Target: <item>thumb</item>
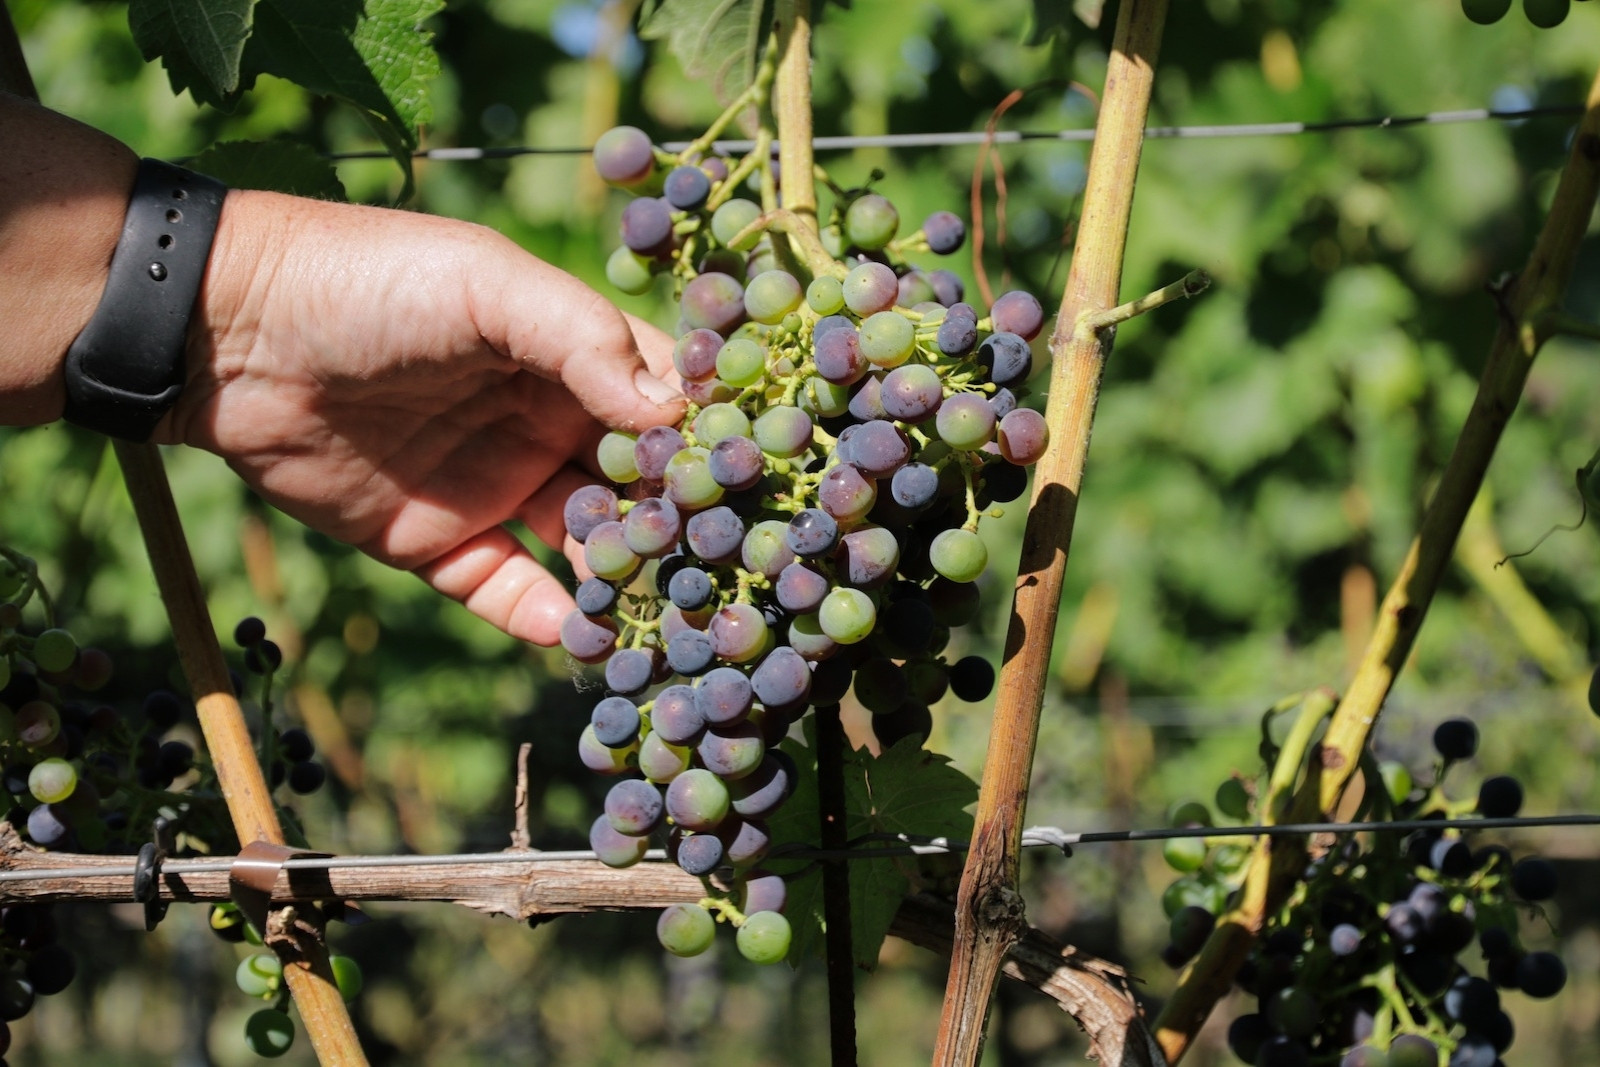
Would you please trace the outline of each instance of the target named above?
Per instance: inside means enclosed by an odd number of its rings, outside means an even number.
[[[497,331],[504,340],[502,350],[532,373],[561,382],[590,415],[608,428],[633,432],[678,420],[686,402],[680,393],[652,373],[628,320],[616,306],[575,277],[517,250],[523,269],[507,273],[497,299],[490,302],[490,314],[499,319],[499,331],[483,330],[492,344]],[[644,342],[655,347],[672,342],[654,330],[645,334]]]

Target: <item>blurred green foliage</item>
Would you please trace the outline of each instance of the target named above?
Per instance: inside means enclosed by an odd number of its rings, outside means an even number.
[[[1204,798],[1231,772],[1255,773],[1255,715],[1283,693],[1343,681],[1467,407],[1497,314],[1484,286],[1521,263],[1551,192],[1572,122],[1544,119],[1294,136],[1150,141],[1145,148],[1123,291],[1133,297],[1201,265],[1217,279],[1210,293],[1121,328],[1102,397],[1061,619],[1028,821],[1077,828],[1157,824],[1174,801]],[[282,714],[305,719],[335,775],[327,792],[299,805],[314,845],[356,853],[500,848],[509,829],[512,761],[519,742],[533,741],[531,827],[538,847],[577,847],[604,789],[572,757],[595,688],[575,681],[561,654],[515,644],[422,587],[290,522],[251,497],[214,456],[185,451],[167,459],[219,628],[258,613],[290,654],[295,692]],[[356,1010],[377,1064],[812,1064],[826,1061],[819,968],[754,970],[725,949],[698,961],[662,960],[646,916],[568,918],[527,932],[440,905],[370,908],[379,921],[334,936],[369,975]],[[1579,102],[1599,56],[1600,4],[1579,5],[1559,30],[1469,25],[1455,0],[1209,0],[1175,4],[1157,77],[1155,124],[1262,122]],[[1379,733],[1385,753],[1424,762],[1427,736],[1440,717],[1472,714],[1487,738],[1469,773],[1521,775],[1532,812],[1600,810],[1597,723],[1581,706],[1600,616],[1594,532],[1560,535],[1504,569],[1458,567],[1442,590]],[[1051,129],[1091,125],[1115,9],[1095,31],[1028,0],[858,1],[829,9],[816,37],[816,123],[819,134],[979,130],[1009,91],[1024,90],[1002,128]],[[694,135],[720,105],[664,52],[604,31],[616,0],[454,0],[432,22],[442,63],[423,145],[581,145],[620,120],[665,140]],[[131,699],[174,678],[175,659],[121,482],[102,442],[61,424],[0,436],[0,540],[40,557],[70,625],[119,657],[117,689]],[[12,1064],[245,1063],[239,1032],[248,1004],[226,986],[235,951],[200,934],[201,913],[181,909],[149,938],[120,909],[73,908],[70,926],[88,978],[20,1024]],[[164,72],[143,62],[117,2],[12,0],[44,101],[155,156],[190,157],[218,140],[292,136],[326,152],[375,147],[361,116],[266,74],[228,115],[171,96]],[[624,198],[599,187],[581,156],[539,155],[471,163],[419,163],[413,208],[482,221],[599,286]],[[1541,356],[1491,472],[1492,521],[1473,534],[1518,549],[1578,510],[1571,477],[1600,441],[1594,344],[1556,340]],[[1045,929],[1128,963],[1153,999],[1168,988],[1158,896],[1171,877],[1154,847],[1029,857],[1029,917]],[[1064,279],[1087,146],[1035,141],[1001,148],[1006,191],[984,182],[985,271],[1052,301]],[[1517,1063],[1599,1062],[1600,926],[1593,898],[1570,891],[1550,913],[1575,981],[1556,1002],[1515,1001]],[[858,991],[864,1063],[926,1063],[944,979],[931,955],[891,940]],[[845,185],[885,169],[881,187],[911,220],[939,207],[969,214],[976,148],[835,153],[822,162]],[[1024,992],[1003,990],[987,1061],[1010,1066],[1077,1062],[1083,1047],[1069,1018]],[[985,619],[955,645],[997,655],[1023,509],[993,525]],[[982,763],[989,709],[950,702],[936,709],[935,747],[975,777]],[[1593,834],[1527,832],[1512,843],[1558,856],[1575,884],[1596,874]],[[348,161],[337,172],[351,199],[392,203],[405,183],[393,161]],[[1572,291],[1572,311],[1600,317],[1600,247],[1590,234]],[[666,292],[619,303],[670,327]],[[1213,1036],[1188,1062],[1229,1063]],[[1506,599],[1514,572],[1542,606]],[[954,266],[978,292],[965,252]],[[287,1063],[311,1063],[303,1038]]]

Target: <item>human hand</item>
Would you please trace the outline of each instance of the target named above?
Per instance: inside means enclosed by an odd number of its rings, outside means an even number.
[[[591,288],[482,227],[424,215],[234,190],[229,194],[191,331],[189,378],[177,406],[157,432],[157,441],[188,443],[215,452],[270,502],[292,516],[391,565],[409,570],[514,637],[555,645],[572,598],[501,523],[519,519],[552,548],[563,543],[562,505],[574,487],[596,479],[595,446],[607,427],[636,431],[680,418],[684,400],[660,379],[671,366],[672,341],[661,331],[625,316]]]

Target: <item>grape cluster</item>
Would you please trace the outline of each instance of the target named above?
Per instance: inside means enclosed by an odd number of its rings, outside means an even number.
[[[789,942],[781,881],[755,868],[769,847],[765,821],[794,788],[795,766],[776,746],[808,706],[836,703],[853,688],[883,746],[931,733],[930,706],[949,692],[969,702],[987,697],[995,672],[981,658],[944,659],[950,629],[974,617],[987,554],[977,526],[994,505],[1018,498],[1048,439],[1043,415],[1022,403],[1045,313],[1031,294],[1008,291],[981,317],[951,271],[914,268],[907,253],[950,254],[964,243],[965,225],[950,212],[936,212],[905,238],[893,203],[869,189],[840,189],[816,249],[779,235],[778,214],[734,194],[761,167],[775,167],[763,145],[740,162],[667,156],[637,129],[622,126],[601,137],[594,156],[602,177],[639,195],[622,214],[622,243],[607,274],[623,291],[641,292],[663,273],[678,285],[681,320],[673,361],[690,407],[680,426],[606,435],[599,445],[598,465],[615,487],[583,486],[565,504],[565,522],[590,571],[562,628],[562,645],[582,664],[604,664],[607,689],[579,743],[582,760],[597,772],[620,776],[591,832],[592,847],[613,867],[636,862],[657,830],[682,868],[698,876],[731,869],[729,898],[667,910],[659,935],[668,951],[690,955],[710,945],[715,913],[738,927],[738,947],[751,960],[780,960]]]
[[[1551,28],[1562,23],[1570,12],[1572,0],[1522,0],[1523,11],[1530,23],[1539,28]],[[1512,0],[1461,0],[1464,14],[1473,22],[1483,25],[1495,24],[1508,13],[1512,5]]]
[[[283,977],[282,962],[271,952],[257,952],[242,958],[235,969],[235,984],[244,995],[271,1002],[271,1006],[256,1011],[247,1019],[244,1031],[245,1043],[252,1052],[264,1058],[274,1058],[284,1055],[292,1046],[295,1033],[293,1022],[288,1013],[290,994]],[[213,932],[226,941],[261,946],[260,936],[233,904],[223,904],[212,907],[210,923]],[[349,956],[330,955],[329,962],[337,987],[343,999],[348,1002],[359,994],[364,985],[364,975],[358,963]]]
[[[1511,1019],[1501,1007],[1502,992],[1517,990],[1536,999],[1554,996],[1565,986],[1566,969],[1555,953],[1523,950],[1518,935],[1518,908],[1548,901],[1556,891],[1555,867],[1536,856],[1517,860],[1501,845],[1472,846],[1467,835],[1452,831],[1426,831],[1405,837],[1385,832],[1339,843],[1312,860],[1297,891],[1279,914],[1271,918],[1236,981],[1258,1000],[1257,1011],[1236,1017],[1228,1031],[1228,1045],[1243,1062],[1264,1067],[1308,1067],[1312,1062],[1357,1067],[1496,1067],[1515,1036]],[[1446,771],[1478,750],[1478,731],[1469,719],[1441,722],[1432,738],[1440,761],[1435,784],[1419,791],[1404,764],[1385,763],[1368,786],[1376,811],[1411,821],[1478,814],[1488,818],[1512,817],[1520,810],[1524,793],[1517,779],[1502,775],[1485,778],[1474,797],[1452,803],[1439,788]],[[1169,862],[1186,872],[1165,898],[1172,927],[1166,959],[1181,966],[1204,944],[1243,864],[1236,845],[1209,847],[1198,837],[1167,853]],[[1246,819],[1253,804],[1250,790],[1237,778],[1218,789],[1217,810],[1230,818]],[[1185,823],[1210,825],[1210,811],[1192,802],[1174,814]]]
[[[116,665],[104,650],[81,646],[69,629],[49,623],[37,631],[26,624],[24,610],[41,589],[33,560],[0,547],[0,798],[8,809],[3,816],[40,848],[112,854],[135,854],[157,825],[210,852],[233,846],[232,828],[211,767],[188,742],[172,734],[190,710],[186,700],[165,689],[152,690],[135,708],[124,711],[105,699]],[[50,904],[22,903],[0,908],[0,1057],[10,1042],[8,1023],[27,1014],[37,996],[58,993],[74,979],[77,964],[70,951],[56,943],[56,927]],[[263,755],[273,769],[274,785],[285,778],[298,793],[319,787],[324,775],[302,730],[270,731]],[[263,675],[263,704],[270,709],[270,676],[283,659],[259,620],[247,619],[236,630],[248,671]]]

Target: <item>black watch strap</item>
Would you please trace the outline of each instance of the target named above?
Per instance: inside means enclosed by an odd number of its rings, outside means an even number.
[[[122,231],[101,300],[91,320],[69,348],[65,366],[66,396],[65,419],[77,425],[129,441],[147,441],[162,416],[174,405],[185,380],[188,325],[206,267],[226,191],[222,182],[168,163],[144,158],[140,163]]]

